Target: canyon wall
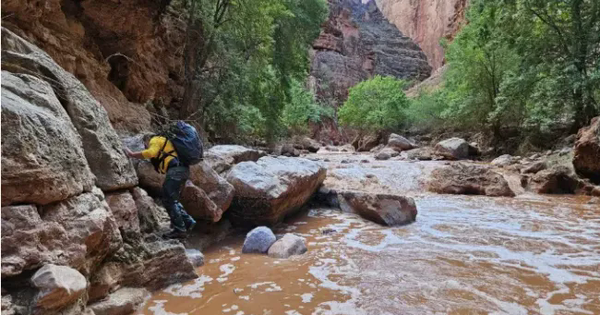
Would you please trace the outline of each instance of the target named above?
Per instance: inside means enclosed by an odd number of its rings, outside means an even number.
[[[465,19],[465,11],[468,4],[468,0],[376,0],[378,5],[385,17],[395,24],[400,31],[414,40],[425,53],[431,66],[436,70],[440,68],[444,63],[444,52],[442,47],[439,43],[442,38],[451,39],[456,35]]]
[[[337,108],[347,99],[349,89],[358,83],[375,75],[390,76],[409,81],[422,81],[431,75],[431,68],[424,53],[409,37],[405,36],[383,16],[373,0],[364,4],[359,0],[329,0],[330,13],[328,19],[323,25],[319,37],[314,41],[311,53],[311,66],[309,80],[309,85],[321,101]],[[326,126],[316,131],[315,138],[326,140],[343,141],[335,122],[325,122]]]
[[[164,106],[174,107],[183,94],[181,68],[183,58],[182,54],[185,38],[185,23],[169,1],[135,0],[110,1],[90,0],[51,0],[47,1],[25,0],[2,0],[2,25],[36,45],[46,52],[63,68],[79,79],[107,111],[112,125],[119,130],[138,131],[149,127],[153,112],[162,110]]]

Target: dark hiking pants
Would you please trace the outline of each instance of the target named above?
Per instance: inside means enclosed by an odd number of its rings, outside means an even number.
[[[181,232],[185,232],[187,227],[194,221],[190,215],[185,211],[179,200],[180,194],[189,176],[189,167],[176,164],[174,165],[169,165],[163,185],[163,204],[169,214],[172,225],[174,229]]]

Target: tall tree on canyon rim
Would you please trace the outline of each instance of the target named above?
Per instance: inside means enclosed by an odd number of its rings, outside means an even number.
[[[190,20],[185,55],[186,90],[180,111],[180,118],[196,120],[204,127],[211,129],[218,129],[223,125],[228,127],[221,130],[225,133],[244,123],[235,116],[252,117],[253,122],[247,122],[244,128],[259,121],[265,122],[267,131],[274,130],[279,122],[282,104],[288,98],[291,80],[295,78],[304,79],[308,65],[308,48],[310,44],[319,33],[320,25],[327,15],[327,3],[323,0],[189,0],[188,7]],[[252,108],[258,109],[267,119],[258,119]]]

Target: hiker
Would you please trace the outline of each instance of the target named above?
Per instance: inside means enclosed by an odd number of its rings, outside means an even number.
[[[167,174],[163,183],[163,204],[169,215],[173,229],[163,236],[167,238],[184,238],[187,232],[192,230],[197,222],[187,213],[179,201],[179,197],[183,187],[188,179],[190,173],[189,166],[198,163],[202,157],[202,144],[194,127],[180,121],[170,127],[169,131],[162,134],[148,135],[144,135],[143,140],[146,149],[139,152],[133,152],[125,147],[125,152],[129,157],[141,159],[150,159],[156,171],[162,174]]]

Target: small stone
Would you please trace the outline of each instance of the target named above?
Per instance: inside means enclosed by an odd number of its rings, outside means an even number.
[[[187,257],[191,262],[194,267],[198,267],[204,265],[204,256],[199,250],[195,249],[186,249],[186,255]]]
[[[268,251],[268,255],[273,258],[288,258],[293,255],[300,255],[306,252],[307,250],[304,238],[290,233],[286,233],[282,238],[278,240],[270,247]]]
[[[254,229],[248,233],[244,242],[242,250],[242,253],[266,253],[274,242],[275,243],[276,239],[275,235],[269,228],[264,226],[261,226]]]
[[[32,284],[40,291],[37,298],[36,306],[47,310],[54,309],[59,309],[74,302],[84,293],[87,288],[87,280],[80,272],[72,268],[65,266],[60,266],[52,264],[47,264],[38,270],[31,279]]]

